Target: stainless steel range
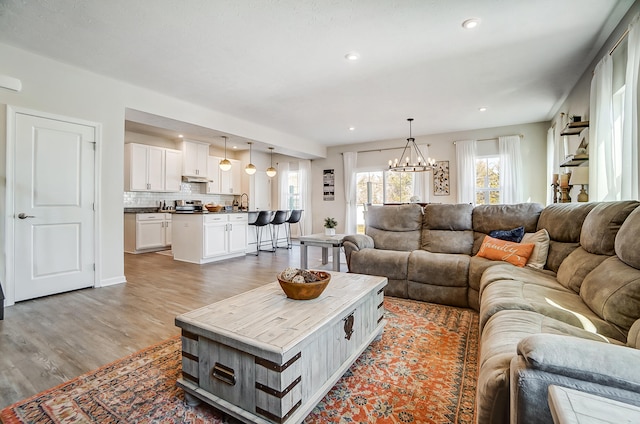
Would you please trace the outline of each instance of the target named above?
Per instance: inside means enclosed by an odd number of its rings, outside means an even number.
[[[175,200],[175,213],[203,213],[203,206],[202,201],[198,200]]]

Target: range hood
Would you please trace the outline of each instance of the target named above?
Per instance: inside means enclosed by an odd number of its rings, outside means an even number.
[[[182,175],[182,180],[183,182],[192,183],[208,183],[213,181],[205,177],[184,176],[183,177]]]

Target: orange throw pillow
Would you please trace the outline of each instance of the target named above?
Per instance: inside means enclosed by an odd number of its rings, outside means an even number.
[[[517,243],[505,241],[487,236],[486,235],[480,249],[477,254],[477,256],[493,260],[505,261],[510,263],[519,267],[524,267],[532,253],[535,243]]]

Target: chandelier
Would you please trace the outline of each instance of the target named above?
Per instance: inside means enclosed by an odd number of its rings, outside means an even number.
[[[425,160],[417,145],[416,144],[414,139],[411,134],[411,125],[414,118],[408,118],[410,129],[410,137],[409,137],[402,153],[401,158],[405,158],[405,160],[401,162],[396,158],[393,160],[389,160],[389,170],[399,172],[421,172],[433,170],[436,160],[429,157]]]

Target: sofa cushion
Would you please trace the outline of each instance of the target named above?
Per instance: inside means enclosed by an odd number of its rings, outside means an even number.
[[[640,270],[630,267],[615,256],[604,261],[586,276],[580,289],[580,296],[591,309],[602,318],[628,331],[631,326],[640,316]]]
[[[507,241],[518,243],[522,241],[525,233],[523,226],[508,230],[496,230],[490,231],[489,236],[495,238],[502,240]]]
[[[587,215],[598,203],[555,203],[544,208],[540,215],[537,226],[537,231],[543,228],[548,231],[550,239],[546,268],[551,270],[557,272],[562,261],[574,250],[579,246],[580,236],[583,223]]]
[[[410,253],[407,276],[408,280],[408,290],[410,298],[425,301],[463,307],[468,307],[468,299],[467,292],[470,256],[462,254],[452,254],[434,253],[422,250],[417,250]]]
[[[494,230],[506,230],[522,226],[525,228],[525,232],[535,232],[537,228],[538,219],[543,208],[539,203],[522,203],[521,204],[499,205],[479,205],[474,208],[472,215],[474,231],[488,234]]]
[[[615,254],[626,264],[637,269],[640,269],[640,237],[637,236],[640,232],[640,208],[636,208],[633,212],[631,212],[619,230],[615,240]]]
[[[557,275],[557,279],[559,283],[577,293],[580,293],[580,288],[584,279],[590,272],[604,261],[610,257],[606,255],[598,255],[585,251],[582,247],[578,247],[569,254],[559,267]]]
[[[473,206],[469,204],[430,204],[425,206],[423,218],[421,248],[430,252],[437,253],[471,254],[473,243],[472,216]]]
[[[579,295],[558,285],[556,289],[515,280],[495,281],[482,291],[482,301],[480,307],[480,323],[481,329],[492,316],[503,310],[525,310],[535,312],[593,333],[602,335],[622,342],[626,341],[626,333],[611,323],[606,321],[596,314],[584,303]]]
[[[621,201],[617,202],[605,202],[597,204],[589,213],[586,217],[582,226],[580,238],[580,243],[583,249],[590,253],[601,255],[607,255],[611,256],[615,254],[614,244],[617,233],[631,212],[637,208],[640,203],[636,201]]]
[[[372,238],[376,249],[403,251],[408,251],[419,249],[420,245],[422,222],[422,208],[417,204],[408,204],[404,205],[370,206],[366,213],[366,226],[365,233]]]
[[[407,278],[407,273],[408,259],[411,251],[397,251],[377,249],[364,249],[352,253],[350,263],[350,272],[371,275],[378,275],[387,277],[389,279],[403,280]]]
[[[534,243],[534,248],[526,264],[526,266],[536,269],[543,269],[546,264],[549,246],[549,241],[550,241],[548,233],[545,228],[533,233],[525,233],[521,241],[523,243]]]
[[[533,232],[537,231],[537,222],[543,207],[537,203],[523,203],[511,205],[478,205],[473,210],[473,214],[474,244],[472,250],[472,255],[477,254],[485,235],[487,235],[494,230],[506,230],[521,226],[523,226],[526,232]]]
[[[489,259],[509,262],[510,263],[519,267],[524,267],[526,264],[532,252],[535,245],[532,243],[522,244],[524,243],[516,243],[505,241],[488,236],[486,236],[477,255]]]

